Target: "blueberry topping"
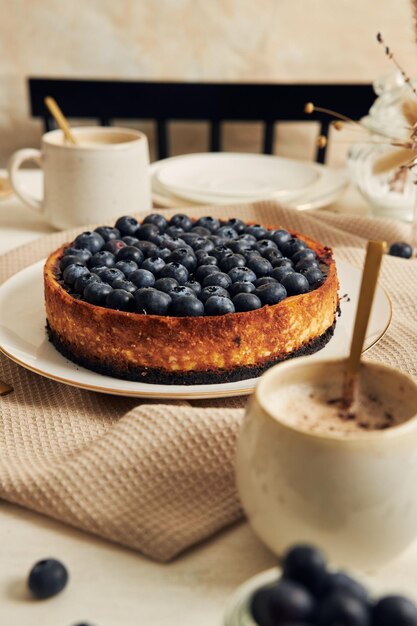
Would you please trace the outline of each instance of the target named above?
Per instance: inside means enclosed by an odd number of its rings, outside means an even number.
[[[174,226],[168,226],[165,232],[168,235],[175,238],[181,237],[184,232],[186,232],[182,228]]]
[[[273,269],[272,265],[266,258],[260,257],[251,257],[247,262],[247,267],[254,271],[257,277],[261,277],[265,276],[270,275]]]
[[[181,264],[177,262],[171,262],[166,264],[160,273],[160,278],[173,278],[181,285],[185,285],[188,279],[189,273],[186,267]]]
[[[286,257],[283,257],[278,259],[272,263],[274,268],[277,267],[282,267],[293,268],[294,264],[292,260]]]
[[[146,314],[157,315],[167,315],[169,307],[171,303],[171,298],[168,294],[151,287],[145,287],[137,290],[134,296],[135,302],[135,307],[137,312]]]
[[[149,257],[143,261],[140,268],[147,270],[151,272],[156,276],[158,276],[163,268],[166,264],[162,258],[158,257]]]
[[[93,254],[99,251],[103,246],[105,242],[103,238],[99,233],[95,232],[86,231],[77,236],[74,242],[74,247],[81,249],[87,249]]]
[[[199,296],[200,293],[201,295],[202,289],[201,285],[198,281],[190,279],[185,285],[187,287],[188,287],[193,290],[196,295]]]
[[[129,261],[133,261],[139,265],[143,261],[144,255],[141,250],[134,246],[125,246],[118,251],[116,257],[118,261],[125,260]]]
[[[282,566],[283,572],[283,576],[299,583],[306,587],[314,593],[319,587],[323,578],[326,573],[326,561],[322,552],[313,546],[301,544],[293,547],[287,551],[283,558]]]
[[[133,294],[134,293],[136,292],[137,288],[131,281],[121,279],[117,279],[113,281],[112,285],[113,289],[118,290],[123,290]]]
[[[319,268],[319,263],[317,260],[313,259],[302,259],[296,263],[295,268],[294,268],[296,272],[303,272],[308,270],[314,267]]]
[[[208,229],[201,226],[194,226],[191,231],[193,233],[197,234],[202,237],[208,237],[211,235],[211,231]]]
[[[249,233],[243,233],[243,234],[239,236],[238,241],[247,243],[248,244],[252,247],[254,247],[257,241],[257,238],[253,235]]]
[[[233,302],[227,297],[219,295],[213,295],[207,299],[204,306],[205,310],[205,314],[208,316],[214,316],[223,315],[235,312],[235,308]]]
[[[137,248],[141,251],[144,257],[147,258],[151,256],[158,256],[158,247],[153,243],[149,241],[139,240],[135,246]],[[168,242],[166,242],[167,248],[168,246]]]
[[[123,240],[119,239],[112,239],[105,243],[103,250],[106,250],[113,253],[114,254],[116,254],[119,250],[127,245]]]
[[[229,291],[231,296],[233,297],[239,293],[252,293],[255,291],[255,287],[254,283],[250,282],[235,282],[230,286]]]
[[[196,317],[200,316],[204,314],[204,306],[202,302],[194,296],[190,296],[184,295],[174,300],[170,308],[170,314],[174,316],[181,317]]]
[[[203,250],[210,253],[215,248],[215,244],[212,241],[205,237],[199,237],[199,238],[190,244],[194,250],[194,251]]]
[[[179,285],[178,281],[172,278],[167,277],[165,278],[160,278],[156,281],[154,285],[155,289],[157,289],[163,292],[168,293],[175,287]]]
[[[236,240],[239,236],[237,232],[232,227],[228,226],[222,226],[216,231],[216,235],[223,238],[223,239],[230,240]]]
[[[155,277],[153,273],[148,270],[144,269],[138,269],[131,273],[128,279],[139,288],[152,287],[155,283]]]
[[[122,271],[126,278],[129,278],[133,271],[134,271],[139,268],[138,267],[137,263],[134,261],[125,260],[121,260],[116,262],[115,267],[116,268]]]
[[[77,279],[81,276],[85,274],[89,274],[90,272],[84,264],[78,262],[68,265],[63,272],[63,276],[64,282],[69,285],[73,285]]]
[[[246,226],[245,233],[253,236],[258,240],[265,239],[268,234],[268,230],[262,226],[258,224]]]
[[[246,260],[244,256],[239,254],[232,254],[220,259],[219,264],[220,269],[224,272],[228,272],[235,267],[242,267],[246,265]]]
[[[292,260],[294,264],[297,264],[299,261],[307,259],[316,260],[317,256],[314,251],[309,248],[305,248],[300,250],[293,255]]]
[[[134,236],[135,232],[138,227],[138,223],[136,219],[130,216],[121,216],[116,222],[115,226],[120,232],[124,236]]]
[[[242,292],[233,297],[233,303],[237,312],[244,312],[258,309],[262,307],[261,301],[258,296],[253,293],[244,293]]]
[[[244,241],[237,239],[239,240],[235,240],[228,242],[228,248],[233,252],[237,254],[244,254],[250,250],[252,249],[252,244],[246,241]]]
[[[371,626],[371,617],[369,607],[349,593],[335,592],[325,598],[318,608],[317,615],[317,623],[321,626],[332,626],[339,625],[346,626]],[[396,621],[389,621],[390,626],[399,626],[400,622]]]
[[[307,247],[304,241],[297,238],[292,238],[280,246],[280,249],[284,256],[291,257],[297,252]]]
[[[392,244],[389,249],[389,253],[390,255],[408,259],[412,257],[413,251],[412,246],[407,243],[403,242],[398,242]]]
[[[74,256],[78,257],[78,260],[87,263],[89,259],[90,259],[92,255],[91,251],[90,251],[86,249],[79,249],[72,247],[67,247],[64,252],[64,256]]]
[[[259,278],[254,282],[254,286],[256,287],[260,287],[262,285],[273,283],[277,283],[278,281],[274,278],[271,276],[267,276]]]
[[[126,245],[131,246],[135,246],[139,243],[139,239],[137,237],[131,236],[124,236],[122,239],[122,240]]]
[[[89,261],[88,264],[90,268],[103,266],[108,267],[113,267],[115,264],[115,255],[108,251],[103,250],[94,254]]]
[[[292,239],[292,235],[287,231],[282,229],[278,229],[278,230],[271,231],[269,234],[269,238],[276,243],[280,249],[282,245],[286,243]]]
[[[308,281],[310,287],[316,288],[318,286],[324,281],[324,276],[321,270],[317,267],[313,267],[307,270],[301,272]]]
[[[248,267],[236,267],[231,270],[228,273],[233,282],[239,282],[243,281],[254,282],[257,277],[255,273]]]
[[[224,245],[225,241],[225,239],[217,235],[213,235],[213,234],[208,237],[208,238],[216,247],[219,246]],[[232,241],[228,240],[228,246],[230,242]]]
[[[95,229],[95,232],[99,233],[101,235],[105,242],[107,242],[110,240],[116,240],[120,239],[121,234],[119,230],[110,226],[103,226]]]
[[[172,301],[174,301],[180,297],[185,296],[189,296],[196,297],[196,295],[194,291],[190,288],[185,286],[186,285],[179,285],[175,287],[170,291],[169,292],[169,296],[171,297]]]
[[[373,610],[373,620],[372,624],[375,626],[417,626],[417,608],[415,604],[403,596],[393,595],[381,598],[376,604]]]
[[[92,274],[88,273],[89,274],[84,274],[78,277],[75,281],[74,286],[74,290],[79,294],[83,294],[83,292],[86,286],[92,282],[101,282],[101,279],[96,274]]]
[[[159,248],[157,252],[157,256],[161,258],[166,262],[171,253],[171,250],[165,247],[166,248]]]
[[[232,283],[232,281],[229,275],[221,272],[216,272],[211,274],[210,274],[203,279],[202,284],[203,287],[212,286],[219,286],[225,289],[228,289]]]
[[[204,252],[206,256],[198,258],[197,263],[199,265],[217,265],[218,263],[216,258],[212,256],[208,255],[208,253]],[[200,252],[198,249],[197,253]]]
[[[310,287],[309,283],[307,279],[304,275],[297,273],[293,272],[288,274],[282,278],[281,282],[284,286],[289,296],[301,294],[309,292]]]
[[[114,267],[113,268],[101,267],[92,268],[92,272],[98,275],[102,281],[111,285],[116,280],[126,278],[121,270]]]
[[[214,233],[220,227],[220,223],[218,219],[210,216],[206,216],[201,218],[196,222],[196,226],[205,228],[206,229],[212,233]]]
[[[196,279],[201,282],[205,279],[204,278],[211,274],[220,272],[219,266],[211,264],[207,265],[203,264],[205,265],[201,265],[196,269],[195,274]]]
[[[286,298],[287,294],[286,290],[283,285],[277,282],[272,283],[268,283],[260,286],[256,289],[255,293],[261,301],[263,305],[274,305],[278,303]]]
[[[181,228],[185,231],[190,231],[193,226],[193,223],[191,219],[187,216],[183,214],[175,214],[171,219],[169,223],[171,227],[172,226],[173,226]]]
[[[224,257],[232,255],[233,253],[227,246],[223,245],[219,246],[217,246],[210,252],[211,256],[215,257],[218,261]]]
[[[266,259],[274,266],[275,263],[283,258],[282,253],[277,249],[272,248],[268,248],[262,251],[262,256]]]
[[[231,218],[226,222],[225,226],[233,228],[240,236],[244,232],[246,227],[245,223],[241,220],[237,218]]]
[[[134,298],[132,294],[122,289],[115,289],[109,293],[106,298],[106,305],[110,308],[123,311],[129,311],[133,310],[134,306]]]
[[[180,263],[187,268],[188,271],[190,272],[194,271],[197,266],[197,260],[192,248],[188,247],[181,247],[172,251],[168,259],[168,262],[176,262]]]
[[[68,572],[64,564],[57,560],[52,558],[48,558],[37,562],[30,571],[28,579],[28,586],[33,596],[38,599],[44,599],[52,597],[56,595],[64,589],[68,581]]]
[[[265,251],[269,250],[273,250],[278,251],[278,248],[275,242],[274,242],[270,239],[260,239],[255,245],[255,249],[257,250],[263,255]]]
[[[143,224],[153,224],[157,226],[160,232],[161,232],[165,231],[168,226],[168,223],[166,219],[163,215],[159,214],[150,214],[143,220]]]
[[[151,224],[143,224],[137,228],[135,232],[135,236],[140,240],[149,241],[152,236],[159,235],[159,228],[155,224]]]
[[[199,297],[204,304],[210,297],[217,296],[225,298],[230,298],[229,294],[227,290],[218,286],[212,285],[203,288]]]
[[[60,261],[59,266],[61,271],[64,271],[66,267],[76,264],[86,266],[87,262],[83,259],[77,255],[69,255],[67,256],[63,256],[61,260]]]
[[[92,304],[99,305],[104,305],[107,297],[110,292],[111,294],[112,288],[109,284],[101,282],[90,282],[85,288],[83,294],[84,299],[88,302]]]
[[[279,282],[281,282],[285,276],[294,273],[293,267],[286,265],[283,266],[278,266],[273,269],[271,273],[271,276],[277,280]]]

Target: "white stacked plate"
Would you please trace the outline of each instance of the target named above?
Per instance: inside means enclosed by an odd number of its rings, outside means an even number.
[[[271,155],[235,153],[202,153],[177,156],[155,162],[150,167],[153,194],[155,201],[163,206],[188,206],[192,204],[224,204],[248,202],[264,199],[274,199],[301,210],[323,207],[335,201],[344,190],[348,182],[347,176],[343,171],[331,169],[325,166],[314,163],[294,160]]]

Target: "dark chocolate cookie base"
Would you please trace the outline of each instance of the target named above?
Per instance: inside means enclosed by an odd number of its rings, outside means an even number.
[[[74,355],[68,346],[56,335],[47,322],[47,331],[49,339],[57,350],[68,359],[81,366],[103,375],[133,381],[153,384],[178,385],[211,384],[232,382],[259,377],[266,370],[277,363],[292,358],[312,354],[324,348],[333,335],[336,321],[320,336],[287,356],[273,359],[256,366],[246,366],[236,367],[230,370],[195,371],[183,372],[169,372],[155,368],[138,367],[132,368],[127,371],[118,371],[108,365]]]

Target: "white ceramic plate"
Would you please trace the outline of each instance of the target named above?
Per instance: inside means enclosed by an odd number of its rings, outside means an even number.
[[[160,385],[128,381],[101,375],[72,363],[60,354],[47,339],[45,328],[45,318],[43,292],[43,269],[44,261],[40,261],[14,275],[0,287],[0,348],[6,355],[19,364],[28,369],[51,379],[85,389],[126,396],[180,399],[189,399],[227,397],[247,395],[253,392],[258,379],[251,379],[230,383],[202,385]],[[361,275],[360,271],[341,261],[337,261],[340,284],[341,306],[342,313],[336,324],[335,334],[325,348],[309,358],[331,358],[348,354],[358,296]],[[376,293],[374,305],[365,343],[367,349],[382,337],[389,325],[391,318],[391,303],[384,291],[378,287]]]
[[[342,170],[333,170],[325,166],[315,163],[310,165],[321,174],[316,182],[295,199],[276,198],[288,205],[299,210],[310,210],[325,207],[337,200],[347,186],[349,181],[346,172]],[[169,192],[166,188],[159,183],[158,174],[165,160],[152,163],[150,167],[151,183],[154,200],[158,206],[171,207],[188,207],[192,204],[196,205],[240,203],[264,199],[266,197],[260,196],[254,198],[219,196],[193,193],[193,199],[186,199]]]
[[[230,198],[239,197],[249,199],[272,196],[282,200],[289,200],[297,197],[317,182],[321,173],[315,168],[313,163],[298,161],[272,155],[236,153],[202,153],[172,157],[161,162],[156,176],[159,184],[167,191],[191,200],[204,196],[216,199],[220,197]]]

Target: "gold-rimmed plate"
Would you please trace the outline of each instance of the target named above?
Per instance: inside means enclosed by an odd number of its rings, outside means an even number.
[[[251,394],[256,386],[257,378],[230,383],[198,385],[161,385],[127,381],[98,374],[74,364],[57,352],[47,338],[45,328],[45,317],[43,293],[43,260],[24,269],[7,280],[0,288],[0,349],[11,359],[20,365],[38,374],[57,381],[81,388],[104,393],[142,398],[185,399],[196,399],[230,397]],[[324,349],[309,358],[333,358],[348,354],[358,296],[361,274],[359,270],[341,261],[336,259],[340,283],[341,307],[341,315],[338,319],[334,336]],[[368,349],[378,341],[386,331],[391,321],[391,302],[383,289],[378,286],[364,348]]]

